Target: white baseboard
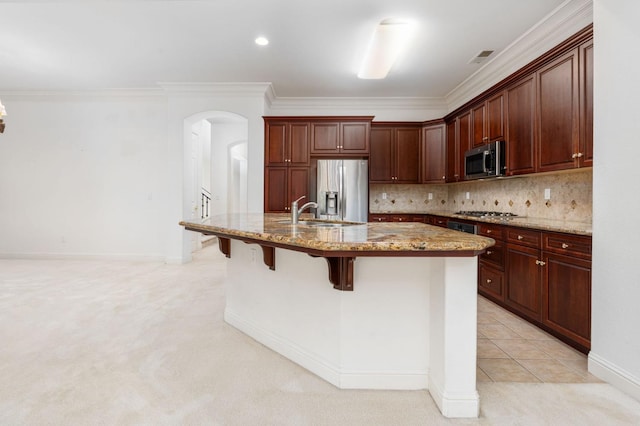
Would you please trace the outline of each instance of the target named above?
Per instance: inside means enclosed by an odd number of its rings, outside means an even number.
[[[623,369],[620,368],[598,355],[593,353],[593,350],[588,357],[588,371],[595,376],[608,383],[623,392],[628,394],[634,398],[640,401],[640,379],[639,379]]]
[[[94,260],[117,261],[151,262],[166,262],[166,259],[164,255],[121,254],[99,254],[77,253],[0,253],[0,259],[14,259],[37,260]]]
[[[471,393],[461,393],[443,392],[441,388],[430,377],[428,384],[430,393],[434,401],[440,410],[443,416],[451,418],[477,418],[479,415],[480,404],[479,399],[479,394],[475,391]]]
[[[341,389],[415,390],[426,389],[428,372],[413,372],[345,371],[341,370],[339,366],[318,357],[288,340],[269,332],[256,324],[251,323],[241,318],[229,309],[225,309],[224,318],[227,323],[233,326],[264,345],[315,374],[328,382]]]

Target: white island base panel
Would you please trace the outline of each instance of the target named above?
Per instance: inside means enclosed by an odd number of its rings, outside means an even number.
[[[479,397],[476,389],[477,257],[357,257],[354,264],[354,292],[335,290],[329,281],[327,260],[291,250],[276,249],[276,270],[272,271],[262,263],[262,252],[259,246],[231,240],[231,258],[227,262],[225,320],[251,337],[341,389],[397,389],[406,390],[427,389],[445,417],[477,417],[479,412]]]

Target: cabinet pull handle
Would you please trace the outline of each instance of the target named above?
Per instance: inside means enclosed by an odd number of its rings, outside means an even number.
[[[487,284],[489,284],[493,281],[490,279],[488,279],[486,280]]]
[[[517,237],[518,240],[522,240],[525,238],[523,236],[519,235]]]
[[[573,155],[572,153],[572,158],[575,159],[576,159],[578,155],[576,154],[578,153],[574,153]]]
[[[486,253],[488,255],[494,254],[493,253],[493,251],[488,250]]]
[[[562,243],[561,247],[564,249],[568,248],[569,246],[568,244],[564,243]]]
[[[577,154],[578,159],[579,158],[583,156],[584,154],[580,152],[578,153]]]
[[[486,232],[488,233],[486,234],[491,234],[492,232],[491,228],[490,230],[489,228]]]

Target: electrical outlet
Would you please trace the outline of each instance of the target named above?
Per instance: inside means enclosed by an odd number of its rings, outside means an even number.
[[[465,197],[468,201],[470,198],[470,192],[466,192]]]
[[[433,200],[433,193],[428,193],[428,200]]]
[[[550,188],[545,188],[544,193],[544,199],[546,200],[550,200],[551,198],[551,193]]]
[[[388,193],[384,192],[382,194],[382,199],[385,200],[387,199],[387,194]]]

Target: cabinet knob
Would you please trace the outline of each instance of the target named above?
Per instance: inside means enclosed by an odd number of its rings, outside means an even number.
[[[446,176],[442,176],[442,179],[445,180],[446,178]]]
[[[561,247],[564,249],[568,248],[569,246],[568,244],[564,243],[562,243]]]
[[[584,154],[580,152],[578,153],[577,154],[578,159],[579,158],[583,156]]]
[[[492,280],[490,279],[486,279],[486,283],[488,284],[492,283]]]
[[[486,232],[488,233],[486,234],[491,234],[492,232],[491,228],[490,230],[489,228]]]
[[[486,253],[488,255],[494,254],[493,253],[493,251],[488,250]]]
[[[546,262],[538,260],[536,260],[536,264],[540,266],[544,266],[546,263]]]
[[[523,236],[519,235],[517,237],[518,240],[522,240],[525,238]]]
[[[485,137],[482,138],[483,141],[485,141],[489,139],[489,138],[485,136]]]

